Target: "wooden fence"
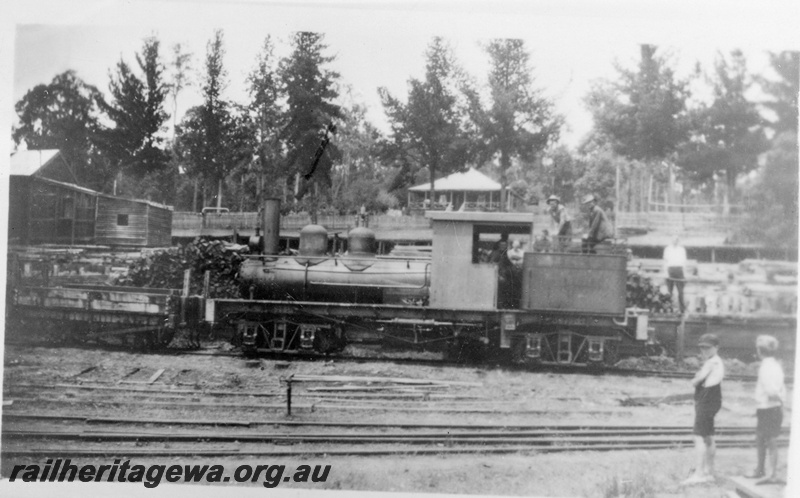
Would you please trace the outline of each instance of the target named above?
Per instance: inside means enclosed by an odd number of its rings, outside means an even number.
[[[616,214],[616,223],[618,227],[640,228],[657,231],[676,232],[687,231],[696,232],[727,233],[743,222],[743,215],[728,215],[718,214],[712,211],[704,212],[666,212],[651,211],[649,212],[621,212]]]
[[[203,215],[198,213],[188,212],[174,212],[173,217],[173,233],[180,232],[211,230],[223,230],[252,231],[256,226],[260,226],[259,216],[257,212],[213,213]],[[366,222],[370,228],[385,230],[413,230],[430,228],[430,220],[421,215],[406,216],[373,215],[367,217]],[[337,229],[343,230],[364,225],[359,215],[317,215],[317,224],[324,225],[328,230]],[[280,229],[290,231],[297,231],[312,222],[310,214],[291,214],[281,216]]]

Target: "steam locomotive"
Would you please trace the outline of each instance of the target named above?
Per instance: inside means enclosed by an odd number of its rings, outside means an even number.
[[[248,258],[238,272],[244,299],[208,299],[205,303],[205,320],[214,326],[234,328],[236,341],[248,352],[334,352],[356,337],[371,336],[418,346],[442,348],[448,358],[457,359],[478,354],[499,356],[515,362],[574,364],[613,363],[627,351],[636,351],[653,340],[648,331],[648,311],[625,307],[626,255],[610,249],[601,254],[527,251],[511,282],[501,266],[482,257],[486,247],[511,238],[533,236],[532,215],[525,213],[461,212],[430,211],[425,214],[432,221],[433,241],[431,257],[378,256],[375,252],[375,235],[368,228],[355,228],[347,235],[347,251],[341,255],[336,238],[332,242],[323,226],[307,225],[301,232],[297,254],[278,254],[277,208],[268,204],[265,208],[264,236],[251,239],[251,245],[262,253]]]

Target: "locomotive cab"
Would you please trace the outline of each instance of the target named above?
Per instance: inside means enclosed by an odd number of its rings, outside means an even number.
[[[502,309],[518,309],[521,301],[521,286],[515,282],[517,270],[509,268],[509,261],[501,244],[508,246],[512,237],[529,238],[533,227],[533,219],[531,213],[453,212],[429,211],[425,215],[432,220],[433,238],[430,302],[432,307],[445,308],[491,310]]]
[[[615,363],[623,338],[631,337],[638,341],[648,340],[647,311],[626,309],[627,257],[625,251],[608,250],[601,254],[585,254],[567,249],[561,252],[541,251],[534,244],[532,215],[528,213],[427,212],[433,226],[433,242],[431,286],[431,306],[440,308],[496,310],[498,319],[486,341],[510,352],[516,362],[542,362],[568,364]],[[514,268],[504,252],[512,238],[528,241],[533,250],[525,252],[521,268]],[[486,258],[486,251],[493,247],[493,251]]]

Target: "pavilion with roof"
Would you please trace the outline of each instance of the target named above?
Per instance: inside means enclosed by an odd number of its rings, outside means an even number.
[[[431,184],[427,183],[412,187],[408,189],[408,202],[409,210],[413,212],[420,212],[426,210],[481,211],[500,211],[501,185],[476,169],[471,168],[465,172],[457,172],[445,177],[435,180],[434,184],[436,197],[435,202],[431,202],[430,196]],[[523,203],[522,199],[507,188],[507,202],[506,211],[512,211]]]

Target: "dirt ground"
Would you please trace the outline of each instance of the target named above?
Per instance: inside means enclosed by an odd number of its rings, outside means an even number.
[[[314,382],[295,384],[292,420],[368,422],[381,423],[587,425],[691,427],[694,407],[686,400],[643,406],[629,404],[630,398],[651,398],[692,393],[688,380],[559,373],[545,370],[528,372],[476,366],[448,367],[345,360],[250,360],[234,354],[214,355],[228,347],[219,344],[192,355],[123,352],[88,348],[6,346],[3,390],[6,413],[37,411],[65,415],[184,419],[287,420],[280,377],[304,375],[401,378],[447,381],[427,399],[402,400],[336,397],[320,400],[314,390],[329,384]],[[224,464],[227,468],[243,464],[332,465],[327,483],[281,484],[319,489],[510,495],[613,497],[624,496],[695,497],[720,496],[732,487],[723,480],[725,475],[741,475],[752,470],[756,451],[751,448],[719,448],[717,455],[718,483],[685,488],[679,485],[693,467],[694,452],[690,447],[666,450],[582,451],[543,453],[530,450],[507,454],[471,454],[281,457],[279,462],[260,462],[251,457],[136,459],[136,463]],[[723,408],[715,420],[720,427],[754,427],[753,383],[729,380],[723,384]],[[102,390],[94,403],[80,403],[85,393],[63,385],[126,387],[195,392],[169,397],[176,403],[148,404],[153,400],[121,390]],[[239,396],[236,406],[209,407],[211,390],[243,393],[258,392],[266,396]],[[33,461],[3,459],[2,474],[7,477],[12,465]],[[25,386],[62,384],[40,394]],[[101,458],[83,458],[72,462],[106,464]],[[786,450],[781,451],[782,472],[785,477]],[[150,384],[149,379],[162,368],[160,376]],[[786,412],[787,427],[792,406]],[[194,400],[203,408],[191,407]]]

